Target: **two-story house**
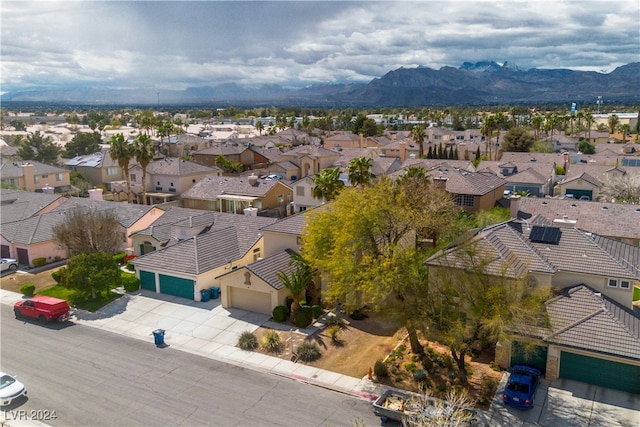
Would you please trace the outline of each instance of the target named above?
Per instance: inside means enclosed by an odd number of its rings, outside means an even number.
[[[15,161],[13,162],[3,162],[0,167],[0,180],[5,187],[29,191],[50,191],[59,193],[71,191],[70,174],[68,170],[34,161]]]

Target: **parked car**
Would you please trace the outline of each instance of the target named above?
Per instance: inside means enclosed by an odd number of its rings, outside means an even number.
[[[276,180],[280,179],[280,176],[275,174],[269,174],[271,175],[267,175],[266,178],[263,179],[267,180]]]
[[[9,258],[2,258],[1,260],[0,267],[0,271],[4,272],[4,271],[8,270],[13,271],[17,270],[18,266],[17,260]]]
[[[43,296],[36,296],[29,299],[19,301],[14,304],[14,313],[16,318],[21,318],[23,317],[36,319],[43,323],[54,321],[65,321],[69,319],[69,315],[70,307],[67,301],[53,297]]]
[[[529,409],[533,407],[534,403],[534,396],[541,376],[541,372],[535,368],[523,365],[516,365],[511,369],[511,373],[503,394],[503,400],[506,405],[523,409]]]
[[[10,375],[0,371],[0,406],[6,406],[10,405],[13,401],[22,396],[26,396],[27,392],[25,386],[14,377]]]

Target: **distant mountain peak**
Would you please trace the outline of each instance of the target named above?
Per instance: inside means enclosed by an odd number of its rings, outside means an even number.
[[[468,62],[464,62],[459,69],[468,71],[489,72],[496,72],[501,70],[502,68],[500,65],[493,61],[481,61],[474,63]]]

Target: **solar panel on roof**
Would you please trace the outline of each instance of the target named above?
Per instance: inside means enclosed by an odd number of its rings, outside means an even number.
[[[533,242],[545,243],[554,244],[558,244],[560,239],[560,228],[556,227],[537,226],[533,226],[529,236],[529,239]]]

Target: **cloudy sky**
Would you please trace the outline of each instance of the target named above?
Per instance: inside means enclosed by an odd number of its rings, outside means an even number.
[[[436,69],[445,66],[459,67],[464,61],[508,61],[524,68],[563,68],[609,72],[623,64],[640,61],[640,0],[472,1],[414,1],[410,2],[360,1],[349,2],[331,1],[199,1],[15,2],[3,0],[0,5],[1,23],[1,92],[35,86],[74,85],[131,88],[179,89],[233,82],[243,85],[271,83],[289,86],[336,82],[366,82],[400,67],[425,66]]]

